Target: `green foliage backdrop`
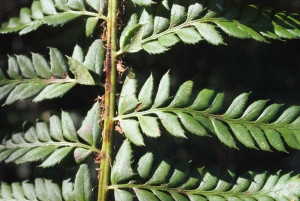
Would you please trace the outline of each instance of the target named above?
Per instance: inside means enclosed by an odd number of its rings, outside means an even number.
[[[270,40],[271,44],[261,43],[251,39],[235,39],[220,31],[226,45],[213,45],[201,40],[197,45],[178,43],[162,55],[150,55],[144,51],[133,54],[127,54],[123,61],[126,67],[133,68],[137,79],[137,88],[139,92],[151,73],[154,79],[154,87],[159,88],[159,82],[164,74],[169,71],[170,77],[170,95],[176,99],[176,93],[181,84],[187,80],[193,80],[194,86],[192,100],[196,98],[197,93],[204,88],[225,92],[224,106],[219,114],[224,114],[234,98],[243,93],[250,93],[248,104],[258,100],[265,100],[270,99],[269,103],[284,103],[279,113],[280,115],[291,106],[300,104],[300,86],[299,75],[300,55],[298,48],[300,44],[299,40],[283,41]],[[292,171],[300,172],[299,151],[290,149],[289,146],[293,146],[292,140],[288,141],[286,149],[289,154],[277,152],[272,144],[271,152],[262,152],[255,149],[247,149],[237,139],[236,144],[226,143],[232,147],[237,146],[240,150],[230,149],[217,139],[207,137],[203,138],[187,133],[188,141],[184,138],[175,138],[167,133],[164,128],[161,128],[162,135],[156,139],[150,138],[143,135],[143,140],[135,143],[139,145],[146,144],[146,147],[136,147],[131,143],[135,158],[150,157],[144,154],[151,149],[159,161],[174,157],[172,163],[192,161],[188,163],[191,169],[205,166],[209,167],[217,165],[223,170],[237,166],[238,173],[257,169],[257,173],[247,172],[245,177],[250,175],[256,178],[277,178],[284,177],[285,181],[293,181],[288,172]],[[94,101],[103,91],[101,87],[88,91],[88,86],[76,85],[61,98],[50,101],[45,101],[36,105],[26,101],[17,102],[11,101],[12,105],[0,108],[0,132],[10,134],[11,132],[16,133],[26,119],[34,123],[39,117],[47,121],[51,116],[65,114],[61,110],[69,112],[74,119],[74,132],[78,131],[82,149],[76,148],[76,150],[60,147],[56,150],[39,150],[55,159],[55,152],[79,153],[78,162],[86,157],[94,147],[96,139],[86,139],[81,131],[81,121],[86,115]],[[83,51],[87,52],[92,41],[99,38],[101,32],[88,33],[81,28],[85,26],[85,21],[79,18],[73,24],[67,24],[62,27],[52,27],[42,26],[36,31],[23,36],[15,35],[4,35],[0,37],[0,45],[7,48],[0,48],[0,66],[5,73],[8,65],[7,54],[11,56],[24,54],[31,58],[30,52],[37,52],[48,60],[52,60],[47,47],[56,47],[66,55],[71,55],[81,62],[89,63],[80,52],[74,50],[75,44],[85,47]],[[34,176],[52,175],[59,171],[63,172],[62,168],[46,170],[42,172],[37,168],[35,163],[29,167],[25,165],[18,168],[11,164],[9,168],[0,166],[5,174],[0,175],[0,180],[11,182],[27,179],[33,180]],[[32,1],[21,1],[17,3],[10,1],[2,1],[0,5],[0,17],[1,22],[7,21],[12,15],[18,15],[19,8],[31,5]],[[290,11],[299,10],[300,6],[296,1],[284,2],[264,1],[264,4],[270,5],[278,10],[286,10]],[[112,175],[113,184],[136,179],[130,167],[118,176],[117,164]],[[126,36],[121,36],[121,50],[135,51],[141,47],[126,47]],[[120,190],[116,187],[112,186],[115,191],[115,197],[133,197],[126,191]],[[145,195],[149,192],[130,186],[139,198]],[[115,147],[119,147],[125,138],[117,133],[115,141]],[[52,166],[61,160],[57,157],[55,162],[47,160],[41,166]],[[156,181],[146,180],[139,171],[139,175],[145,182],[162,185],[162,181]],[[22,158],[15,160],[13,153],[9,153],[7,161],[22,162]],[[209,177],[208,173],[221,171],[213,169],[200,172],[203,177]],[[19,170],[18,178],[8,171],[11,166]],[[74,194],[78,187],[75,180],[75,191],[71,187],[68,191],[70,196],[78,196]],[[154,194],[169,197],[157,190],[150,189]],[[47,144],[49,139],[61,141],[45,133]],[[169,180],[170,186],[177,187],[184,184],[179,182],[174,184]],[[82,83],[92,85],[97,84],[102,85],[103,80],[98,79],[96,83]],[[130,109],[119,106],[119,111],[130,112]],[[64,137],[75,143],[79,139],[70,139],[68,135],[64,133]],[[233,188],[244,188],[255,185],[249,183],[249,185],[236,186]],[[126,125],[121,125],[127,137],[133,142],[132,138],[126,134]],[[232,176],[230,171],[216,177]],[[15,187],[26,186],[25,183],[14,183]],[[179,194],[174,191],[171,196],[181,199]],[[215,188],[201,186],[202,190],[212,190]],[[42,23],[55,24],[50,18]],[[33,148],[29,146],[23,149],[24,153]],[[3,10],[1,4],[13,10]],[[190,195],[190,199],[200,199],[200,197]],[[137,102],[131,110],[139,109]],[[51,186],[51,182],[37,180]],[[70,188],[71,182],[65,181],[66,186]],[[85,35],[91,35],[91,39],[85,40]],[[37,124],[42,127],[43,123],[39,119]],[[243,1],[243,3],[255,3],[255,1]],[[22,167],[30,172],[22,173]],[[124,19],[131,17],[126,15],[129,10],[124,14]],[[271,173],[259,171],[268,169]],[[101,72],[103,68],[99,67],[97,73]],[[89,196],[83,191],[82,196]],[[213,186],[217,184],[215,180],[211,185]],[[29,128],[30,123],[23,126]],[[42,197],[33,193],[32,196]],[[283,173],[275,172],[280,169]],[[69,64],[75,62],[70,59]],[[120,176],[120,180],[113,178]],[[140,27],[136,26],[137,33]],[[89,163],[93,163],[91,157]],[[86,184],[88,188],[92,184]],[[245,146],[254,147],[249,144]],[[78,83],[82,82],[77,78]],[[31,161],[39,160],[35,158]],[[272,196],[277,197],[271,192]],[[122,89],[118,88],[118,92]]]

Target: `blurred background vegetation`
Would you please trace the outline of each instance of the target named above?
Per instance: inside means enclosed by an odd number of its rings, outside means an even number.
[[[271,44],[261,43],[251,40],[242,40],[229,37],[221,32],[227,45],[215,46],[203,41],[195,45],[190,45],[179,43],[162,55],[150,55],[144,51],[134,54],[128,54],[123,60],[125,65],[135,71],[141,87],[152,71],[157,85],[163,74],[170,70],[172,85],[172,94],[174,95],[180,84],[187,80],[193,80],[195,93],[204,88],[209,88],[224,91],[226,95],[225,110],[235,97],[244,92],[251,92],[249,103],[257,100],[270,99],[269,103],[284,103],[284,109],[292,105],[300,105],[300,40],[282,41],[270,40]],[[163,132],[159,139],[152,139],[145,137],[147,148],[156,153],[160,158],[171,157],[175,161],[189,160],[196,167],[217,165],[226,168],[236,166],[238,171],[255,170],[264,170],[269,169],[273,171],[281,169],[288,172],[293,171],[300,173],[300,151],[288,150],[290,154],[274,152],[269,153],[257,150],[249,149],[239,146],[240,150],[232,150],[223,145],[216,138],[199,137],[186,133],[189,140],[175,138]],[[61,98],[36,104],[30,101],[21,101],[0,108],[0,137],[16,132],[21,127],[23,122],[27,120],[33,123],[38,119],[47,120],[51,114],[60,115],[61,110],[69,112],[75,120],[78,127],[97,96],[103,94],[102,90],[94,87],[76,86]],[[0,35],[0,66],[5,72],[7,68],[7,55],[22,54],[29,56],[33,52],[48,56],[48,47],[57,47],[64,55],[71,55],[75,44],[80,44],[86,51],[92,40],[100,36],[101,30],[95,33],[92,38],[86,40],[84,33],[84,19],[79,19],[60,27],[51,27],[43,26],[35,32],[22,36],[15,34]],[[23,179],[28,179],[45,174],[44,170],[57,175],[57,168],[42,170],[35,164],[24,164],[18,168],[12,164],[7,165],[0,164],[0,181],[13,181]],[[33,0],[0,0],[0,23],[6,21],[11,17],[19,15],[19,9],[26,6],[30,6]],[[248,0],[242,2],[246,4],[251,3],[256,3],[272,7],[277,11],[285,10],[289,12],[300,11],[300,0]],[[116,134],[116,149],[124,138],[120,134]],[[141,146],[135,149],[135,155],[141,155],[146,151]]]

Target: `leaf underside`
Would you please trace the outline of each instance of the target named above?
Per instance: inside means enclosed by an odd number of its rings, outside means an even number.
[[[50,48],[50,63],[41,55],[36,53],[32,53],[32,59],[22,55],[9,56],[8,61],[8,68],[7,72],[9,79],[6,78],[0,68],[0,100],[6,99],[4,104],[6,105],[11,104],[18,100],[23,100],[35,97],[32,101],[39,102],[46,99],[51,99],[60,97],[66,93],[77,84],[90,85],[102,85],[101,80],[103,70],[104,50],[102,41],[99,39],[93,42],[85,57],[82,49],[78,45],[74,47],[73,57],[68,57],[69,61],[69,65],[68,65],[64,56],[57,48]],[[69,68],[73,73],[75,77],[74,79],[69,77]]]
[[[247,5],[243,7],[239,6],[240,1],[231,1],[225,4],[226,0],[209,0],[206,5],[201,1],[193,1],[189,5],[188,1],[176,0],[169,9],[166,5],[164,1],[158,5],[148,3],[139,16],[133,13],[135,20],[131,20],[124,29],[122,33],[120,51],[123,52],[130,52],[125,47],[135,46],[137,51],[141,48],[151,54],[156,54],[165,52],[172,46],[181,41],[188,44],[194,44],[204,40],[214,45],[225,44],[220,30],[231,36],[242,39],[246,39],[251,38],[260,42],[268,42],[268,39],[274,39],[278,40],[289,39],[296,39],[300,37],[300,19],[298,13],[287,14],[284,12],[275,12],[270,8],[257,5]],[[143,25],[143,30],[136,32],[137,27]],[[133,40],[137,37],[143,35],[139,40]],[[122,41],[122,36],[127,39]],[[158,9],[151,8],[155,6]]]
[[[121,92],[120,99],[127,101],[119,101],[119,116],[114,119],[121,122],[121,128],[125,135],[130,141],[139,146],[143,145],[142,132],[151,137],[160,137],[159,124],[167,130],[172,135],[179,137],[186,137],[185,133],[186,131],[199,136],[217,136],[221,142],[230,147],[237,148],[236,139],[246,147],[268,151],[273,149],[286,152],[285,145],[295,149],[300,149],[300,139],[298,134],[300,130],[300,106],[292,106],[282,111],[282,104],[271,104],[267,105],[268,100],[258,100],[249,105],[248,102],[249,93],[244,93],[235,98],[227,110],[225,112],[223,107],[224,93],[215,91],[210,89],[204,89],[199,92],[196,98],[192,99],[192,93],[193,81],[188,81],[182,84],[173,97],[169,94],[170,88],[170,82],[169,75],[167,72],[161,80],[156,93],[154,91],[154,82],[151,74],[139,93],[136,88],[137,80],[133,77],[127,77]],[[143,92],[146,88],[148,93]]]
[[[87,37],[91,36],[94,30],[99,19],[103,19],[105,17],[101,14],[106,10],[106,3],[102,0],[86,0],[86,4],[82,0],[78,1],[71,0],[67,1],[59,0],[34,0],[30,8],[24,7],[20,9],[19,16],[10,18],[7,22],[2,23],[0,30],[0,34],[3,34],[15,32],[19,32],[20,36],[34,31],[40,27],[45,24],[47,25],[54,26],[63,25],[80,17],[89,17],[86,23],[86,35]],[[87,5],[87,8],[84,7]],[[86,11],[89,10],[89,12]]]
[[[112,184],[109,188],[114,189],[115,201],[125,200],[133,200],[133,196],[140,200],[184,200],[189,201],[207,200],[211,201],[216,200],[258,200],[256,201],[265,200],[275,201],[280,200],[298,200],[300,195],[300,182],[299,175],[294,175],[290,173],[283,174],[279,171],[274,173],[263,171],[257,172],[249,171],[237,176],[234,168],[222,171],[218,167],[210,168],[197,168],[193,170],[189,170],[189,164],[184,162],[177,164],[173,164],[168,160],[158,161],[158,164],[153,164],[154,158],[153,153],[147,153],[138,160],[136,169],[132,165],[132,151],[129,141],[125,140],[117,155],[112,169],[119,170],[112,172]],[[120,180],[118,175],[128,175]],[[130,169],[130,174],[127,173]]]
[[[20,163],[30,162],[44,160],[40,166],[43,167],[50,167],[60,163],[64,158],[69,157],[72,152],[76,163],[80,163],[92,153],[94,152],[98,152],[96,148],[99,140],[99,134],[101,130],[98,123],[99,119],[98,113],[99,105],[97,101],[92,108],[91,108],[82,124],[81,128],[77,132],[72,118],[67,112],[62,112],[61,118],[55,115],[51,116],[49,124],[41,121],[37,121],[36,125],[31,127],[23,132],[13,134],[10,139],[6,139],[0,146],[0,161]],[[86,141],[82,144],[81,140]]]
[[[0,200],[30,200],[51,201],[74,200],[75,197],[78,200],[91,201],[92,199],[91,192],[92,188],[91,183],[91,177],[87,165],[81,165],[77,173],[75,178],[75,182],[71,182],[70,179],[65,179],[62,183],[62,185],[55,183],[51,180],[42,178],[36,178],[33,183],[28,181],[18,182],[14,182],[10,184],[3,182],[0,183],[1,194],[0,195]]]

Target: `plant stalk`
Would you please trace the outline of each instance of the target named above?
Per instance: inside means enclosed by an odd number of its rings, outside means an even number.
[[[117,33],[117,14],[118,0],[108,0],[107,30],[106,35],[107,42],[106,45],[106,60],[105,64],[106,78],[105,86],[104,105],[104,114],[102,140],[102,144],[100,162],[98,190],[98,201],[108,201],[108,187],[110,183],[111,161],[111,157],[113,145],[113,141],[114,123],[113,119],[115,115],[115,96],[117,80],[117,74],[115,65],[116,57]]]

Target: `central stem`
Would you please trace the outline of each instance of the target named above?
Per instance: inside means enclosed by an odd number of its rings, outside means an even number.
[[[102,136],[102,144],[100,164],[99,174],[98,201],[108,201],[108,188],[110,179],[111,163],[111,157],[113,145],[113,139],[114,123],[113,119],[115,115],[115,95],[117,80],[115,64],[116,58],[117,29],[117,10],[118,0],[109,0],[108,3],[107,29],[106,35],[107,41],[106,46],[107,50],[106,55],[105,69],[106,73],[105,92],[104,99],[104,126]]]

